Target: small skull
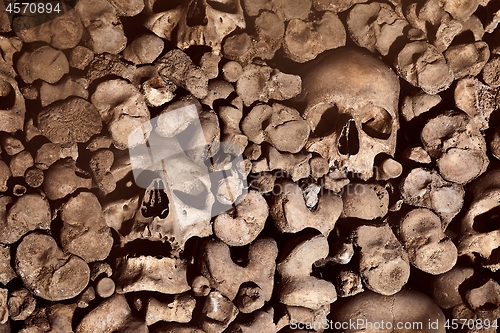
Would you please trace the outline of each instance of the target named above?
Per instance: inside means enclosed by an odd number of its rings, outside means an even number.
[[[183,2],[175,1],[165,4],[165,2],[154,0],[148,0],[146,6],[146,11],[150,11],[150,17],[145,21],[145,26],[160,37],[175,41],[180,49],[186,49],[193,45],[205,45],[211,47],[214,53],[218,54],[221,49],[221,43],[224,38],[238,27],[245,28],[245,20],[240,0],[191,0]],[[172,33],[177,26],[177,36],[172,36]]]
[[[303,82],[301,98],[306,104],[304,115],[312,130],[312,135],[305,147],[309,152],[316,152],[329,161],[330,166],[349,172],[358,173],[362,179],[366,180],[373,176],[374,159],[380,152],[393,156],[396,148],[396,133],[399,127],[398,115],[399,79],[389,67],[369,54],[354,49],[340,48],[323,54],[305,66],[302,77]]]

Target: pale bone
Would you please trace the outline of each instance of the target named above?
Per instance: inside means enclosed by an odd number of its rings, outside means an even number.
[[[390,227],[386,224],[378,226],[361,226],[356,229],[354,233],[354,238],[355,244],[361,248],[360,252],[359,271],[364,281],[367,288],[382,295],[393,295],[400,291],[407,282],[410,274],[410,268],[408,255],[393,233]]]
[[[0,47],[2,54],[0,57],[0,72],[7,75],[11,77],[15,77],[16,73],[13,67],[14,63],[13,59],[14,53],[21,51],[23,44],[19,38],[15,37],[9,38],[2,36],[0,36]]]
[[[162,39],[155,35],[150,33],[151,34],[144,34],[138,37],[131,42],[123,51],[123,55],[124,59],[133,63],[136,65],[140,65],[153,63],[162,52],[164,47],[164,43]]]
[[[346,329],[344,333],[365,332],[374,332],[375,323],[380,323],[384,322],[386,326],[394,327],[394,332],[414,332],[419,330],[437,333],[446,333],[445,325],[446,318],[441,309],[426,294],[413,290],[405,289],[394,295],[388,297],[369,291],[367,291],[346,299],[342,302],[338,302],[332,306],[332,314],[330,317],[333,322],[358,322],[362,323],[354,329]],[[413,329],[396,329],[397,323],[420,323],[422,328],[420,329],[413,325]],[[434,323],[438,321],[438,327],[431,329],[425,327],[430,323]],[[392,329],[387,330],[383,329],[378,331],[392,331]]]
[[[2,160],[1,162],[0,160],[0,192],[6,192],[8,189],[7,183],[10,178],[12,175],[10,169],[6,163]]]
[[[202,104],[207,105],[213,110],[213,103],[218,100],[228,100],[230,95],[234,93],[235,91],[234,87],[230,83],[223,80],[218,79],[214,79],[209,82],[207,95],[201,101]]]
[[[242,267],[233,262],[231,258],[229,247],[222,242],[212,240],[205,243],[203,247],[203,255],[201,259],[201,269],[202,275],[208,279],[212,288],[218,291],[230,300],[234,300],[242,283],[249,282],[253,282],[262,289],[264,301],[269,301],[272,295],[274,283],[274,274],[276,265],[275,261],[278,253],[276,242],[273,239],[265,238],[257,240],[250,245],[248,255],[248,263],[246,267]]]
[[[66,143],[85,142],[90,139],[93,135],[100,133],[102,129],[102,124],[98,110],[92,104],[81,98],[77,97],[70,97],[68,99],[54,103],[46,107],[37,115],[38,127],[41,133],[54,143]]]
[[[90,270],[86,263],[80,258],[73,255],[65,254],[58,246],[55,240],[50,236],[38,233],[31,233],[23,238],[17,249],[15,258],[16,262],[16,271],[26,287],[36,296],[52,301],[58,301],[73,298],[83,291],[89,280]]]
[[[279,231],[285,233],[295,233],[307,228],[312,228],[320,231],[323,235],[327,237],[334,227],[342,211],[341,198],[333,193],[326,192],[319,196],[319,201],[317,207],[314,211],[309,210],[305,204],[302,189],[296,184],[288,180],[281,180],[276,183],[277,191],[272,197],[270,204],[270,211],[274,224]]]
[[[284,330],[279,330],[279,329],[289,325],[293,322],[299,323],[303,323],[307,325],[306,323],[311,323],[311,324],[316,322],[321,323],[326,321],[330,311],[330,304],[323,306],[316,310],[309,309],[304,307],[296,306],[286,306],[284,310],[285,314],[279,319],[276,325],[276,331],[287,333],[304,333],[315,332],[320,333],[324,332],[324,327],[320,327],[316,326],[315,330],[307,330],[293,329],[289,328]]]
[[[312,1],[310,0],[294,0],[290,1],[278,0],[261,0],[255,1],[247,0],[243,0],[243,6],[246,14],[254,17],[265,11],[270,11],[275,13],[281,21],[285,22],[294,19],[307,19],[311,9]],[[327,10],[325,9],[321,11]]]
[[[278,298],[281,303],[291,306],[300,306],[315,310],[333,302],[337,299],[337,295],[334,285],[330,282],[311,276],[313,263],[328,256],[329,247],[327,239],[323,236],[319,235],[304,240],[296,245],[283,260],[278,263],[277,268],[281,281],[277,293]]]
[[[498,75],[498,74],[500,70],[500,57],[492,57],[485,65],[482,71],[482,77],[484,81],[489,87],[496,88],[500,87],[500,75]]]
[[[138,291],[154,291],[166,294],[176,294],[181,293],[190,289],[186,279],[186,263],[178,259],[164,258],[159,259],[152,256],[141,256],[134,258],[122,258],[117,269],[116,276],[116,292],[121,294]]]
[[[286,152],[297,153],[303,148],[307,141],[310,131],[308,123],[303,119],[297,110],[277,103],[275,103],[271,106],[264,104],[260,104],[254,107],[241,122],[241,127],[243,132],[249,139],[255,143],[260,144],[265,141],[273,145],[277,150]],[[295,133],[291,137],[290,133]]]
[[[258,310],[252,313],[252,315],[248,319],[243,322],[237,319],[228,329],[232,332],[247,333],[270,332],[276,332],[278,331],[274,322],[274,310],[275,309],[271,308],[266,311],[262,310]]]
[[[486,318],[492,320],[496,320],[500,315],[500,286],[494,279],[490,279],[481,286],[477,288],[467,291],[465,297],[468,303],[479,318]],[[486,307],[487,304],[493,307]]]
[[[84,31],[82,23],[74,10],[68,10],[68,11],[47,22],[38,25],[34,25],[29,20],[33,19],[29,16],[21,16],[13,19],[13,25],[17,36],[25,43],[41,42],[45,42],[58,49],[70,49],[78,45],[83,35]],[[23,25],[24,24],[31,28],[24,28]]]
[[[313,0],[313,4],[314,8],[318,11],[327,11],[325,10],[336,12],[343,12],[347,10],[354,5],[359,3],[363,3],[367,1],[368,0]]]
[[[2,230],[0,238],[0,242],[4,244],[11,244],[17,242],[24,234],[37,229],[46,230],[50,230],[51,218],[52,218],[51,209],[48,200],[38,194],[25,194],[15,201],[8,211],[5,211],[6,208],[2,208],[3,211],[0,220],[0,230]],[[0,200],[6,205],[11,203],[12,199],[9,197],[2,197]]]
[[[114,191],[116,187],[116,182],[111,172],[111,168],[114,161],[114,155],[112,151],[108,149],[100,149],[95,152],[92,156],[89,163],[91,173],[94,180],[101,192],[106,195]]]
[[[227,298],[217,291],[212,291],[207,297],[203,306],[201,317],[201,326],[206,333],[222,333],[236,317],[239,312],[235,305]]]
[[[450,309],[458,305],[463,304],[463,299],[459,289],[461,284],[472,276],[474,272],[473,268],[469,267],[456,266],[449,271],[443,274],[438,275],[432,279],[432,296],[435,302],[443,309]]]
[[[409,24],[404,18],[400,17],[390,5],[384,3],[374,2],[369,4],[356,4],[350,11],[347,20],[348,29],[351,37],[358,45],[367,49],[373,53],[377,51],[383,56],[387,56],[396,39],[403,36],[404,30]]]
[[[78,147],[76,143],[70,144],[46,143],[41,146],[37,151],[35,157],[35,166],[42,170],[46,170],[55,162],[60,159],[68,158],[68,157],[76,161],[78,157]]]
[[[422,164],[428,164],[432,162],[431,158],[424,148],[420,147],[409,147],[403,151],[402,156],[405,159]]]
[[[115,291],[115,287],[116,287],[114,282],[111,278],[107,277],[105,277],[96,281],[95,286],[95,290],[97,294],[98,295],[103,298],[107,298],[113,295]]]
[[[435,170],[428,170],[421,168],[415,168],[401,181],[400,189],[403,201],[407,204],[419,207],[429,208],[439,215],[442,220],[442,230],[444,231],[453,218],[459,213],[463,206],[465,193],[463,186],[450,182],[445,181]]]
[[[485,42],[478,42],[467,44],[462,44],[449,47],[444,53],[444,55],[454,75],[455,79],[460,79],[467,76],[475,76],[479,74],[490,57],[490,52],[488,46]]]
[[[454,79],[453,73],[451,68],[447,63],[443,55],[439,52],[437,48],[426,42],[419,41],[408,43],[399,53],[394,65],[399,75],[411,84],[422,89],[426,93],[433,95],[445,90],[450,86]]]
[[[334,192],[340,194],[345,186],[349,184],[350,180],[348,179],[345,171],[341,171],[337,169],[334,169],[330,171],[323,177],[324,184],[323,185],[326,189]]]
[[[439,5],[447,12],[451,14],[455,19],[461,20],[465,20],[469,18],[477,9],[481,1],[482,0],[473,0],[464,2],[457,0],[438,0]]]
[[[6,289],[0,288],[0,324],[4,324],[8,321],[9,317],[9,312],[7,304],[8,296],[8,289]]]
[[[346,48],[340,48],[332,51],[328,51],[301,68],[303,84],[301,99],[307,103],[303,116],[309,123],[312,135],[306,146],[307,151],[319,153],[323,158],[328,159],[330,167],[336,167],[342,171],[358,173],[364,181],[373,176],[374,157],[382,152],[394,156],[397,131],[399,127],[398,115],[399,81],[396,76],[384,63],[363,52]],[[336,76],[336,81],[330,78]]]
[[[245,27],[245,20],[242,7],[239,0],[233,0],[222,3],[215,3],[219,6],[212,6],[213,3],[206,0],[197,1],[191,0],[184,2],[175,8],[164,12],[157,13],[153,12],[153,6],[158,1],[150,0],[146,2],[146,11],[148,16],[144,23],[145,27],[160,37],[169,40],[176,41],[178,49],[186,49],[193,45],[205,45],[211,47],[213,52],[217,54],[220,52],[222,40],[238,27],[244,29]],[[172,37],[172,33],[175,28],[178,34]]]
[[[288,23],[283,42],[283,48],[287,56],[295,62],[303,63],[313,59],[325,51],[345,46],[346,42],[346,34],[344,26],[342,22],[335,13],[327,11],[319,18],[314,21],[305,21],[298,19],[293,19]]]
[[[317,180],[327,174],[330,170],[329,164],[327,159],[320,157],[314,157],[310,159],[309,163],[312,177]]]
[[[407,251],[410,261],[414,266],[423,271],[433,275],[443,274],[453,268],[457,260],[457,249],[453,242],[446,236],[442,229],[440,217],[427,208],[416,208],[407,213],[400,222],[398,231],[398,235]]]
[[[455,105],[461,110],[468,114],[474,121],[479,129],[482,130],[488,129],[490,116],[493,111],[499,108],[500,104],[500,99],[499,95],[500,87],[492,88],[482,83],[477,78],[465,78],[458,81],[454,93]]]
[[[119,18],[116,10],[110,2],[103,0],[82,0],[77,3],[75,9],[88,33],[86,44],[96,53],[108,53],[117,54],[124,50],[127,43],[127,39],[123,30],[123,27]]]
[[[23,144],[20,140],[9,134],[7,134],[2,137],[1,144],[3,149],[9,156],[13,156],[19,153],[24,150],[25,150],[25,148]]]
[[[106,225],[101,206],[96,196],[89,192],[82,192],[77,195],[69,199],[61,208],[61,219],[63,223],[60,233],[60,239],[63,249],[68,252],[79,256],[87,262],[91,262],[103,260],[108,256],[113,245],[113,239],[109,227]]]
[[[403,170],[403,166],[397,161],[391,158],[388,158],[383,161],[379,165],[376,170],[376,180],[381,180],[386,181],[386,180],[398,178],[401,175]]]
[[[136,212],[139,207],[139,195],[136,195],[128,199],[122,199],[106,203],[103,207],[103,215],[107,226],[119,232],[124,222],[129,220],[133,218]]]
[[[262,66],[251,64],[244,67],[242,76],[238,80],[236,84],[236,91],[243,101],[245,106],[249,106],[256,101],[266,102],[270,99],[279,100],[286,100],[295,97],[300,93],[301,87],[301,80],[299,76],[290,74],[283,73],[268,66]]]
[[[231,106],[222,106],[217,110],[217,114],[221,123],[221,137],[222,149],[226,152],[238,156],[244,152],[248,144],[248,138],[240,131],[240,123],[243,116],[243,110],[239,108]]]
[[[256,35],[250,36],[246,32],[232,36],[226,39],[223,46],[223,53],[226,58],[246,64],[250,63],[254,58],[267,59],[272,59],[276,51],[281,47],[285,30],[284,22],[275,14],[270,12],[264,11],[256,18],[254,28],[256,31]]]
[[[175,97],[175,91],[177,90],[177,86],[172,82],[165,77],[161,77],[160,75],[155,75],[155,76],[147,80],[143,83],[142,82],[141,91],[144,96],[147,105],[155,107],[161,106],[170,101]]]
[[[31,155],[28,151],[25,150],[13,156],[12,157],[9,166],[10,169],[13,177],[21,177],[25,175],[26,170],[34,165],[34,161],[32,156]]]
[[[267,171],[278,170],[291,176],[292,180],[296,181],[303,178],[307,178],[310,174],[310,167],[308,163],[312,156],[312,154],[308,154],[300,153],[296,154],[286,153],[281,153],[273,147],[268,148],[267,156],[255,162],[252,167],[252,173],[259,173],[263,171]]]
[[[152,65],[144,65],[138,67],[122,60],[122,56],[108,53],[103,53],[101,54],[96,54],[89,64],[85,74],[85,77],[90,83],[101,78],[108,76],[117,76],[125,79],[132,83],[133,85],[138,86],[145,80],[149,79],[157,75],[156,68]]]
[[[238,308],[240,312],[248,314],[260,309],[264,306],[265,302],[263,298],[263,293],[261,288],[255,285],[250,283],[251,284],[245,284],[241,286],[235,299],[233,302]]]
[[[78,189],[90,189],[92,185],[92,179],[85,171],[77,167],[75,161],[69,158],[64,158],[66,159],[59,160],[51,165],[45,174],[45,179],[43,185],[43,189],[48,199],[53,200],[61,199],[72,193]]]
[[[147,302],[146,313],[146,324],[150,326],[160,321],[170,322],[187,323],[191,321],[194,308],[196,304],[196,300],[191,295],[184,293],[175,296],[167,301],[160,300],[154,297],[150,297]]]
[[[84,99],[88,99],[88,83],[85,79],[70,77],[72,76],[66,76],[56,84],[49,84],[45,82],[42,82],[39,91],[39,96],[42,107],[48,106],[54,102],[66,99],[70,96],[76,96]]]
[[[349,217],[367,220],[371,220],[384,217],[388,213],[389,199],[389,194],[385,188],[378,184],[360,183],[352,183],[345,186],[342,193],[343,208],[342,213],[342,217]]]
[[[482,6],[486,7],[487,17],[487,19],[484,25],[484,28],[486,33],[492,33],[497,29],[498,25],[500,22],[500,8],[499,8],[497,3],[493,2],[491,5],[487,6],[483,2]],[[488,1],[489,3],[489,0],[485,0]]]
[[[241,246],[246,245],[254,241],[263,229],[268,215],[268,207],[265,199],[258,191],[249,191],[233,210],[220,214],[216,217],[213,225],[214,233],[217,237],[230,246]]]
[[[130,17],[135,16],[141,13],[145,6],[143,0],[134,0],[130,1],[120,0],[112,0],[109,2],[111,2],[118,12],[119,17],[120,16],[125,16]]]
[[[470,206],[466,210],[461,222],[460,236],[458,242],[459,255],[466,255],[473,256],[477,254],[484,259],[482,264],[494,272],[500,268],[497,256],[492,254],[500,245],[500,230],[494,228],[494,224],[490,226],[484,225],[485,221],[491,220],[489,223],[495,223],[498,214],[498,210],[500,199],[500,171],[493,169],[476,180],[472,183],[469,191],[472,195],[472,201]]]
[[[436,159],[438,169],[442,177],[447,180],[460,184],[465,184],[476,178],[485,172],[488,166],[489,162],[486,152],[487,147],[484,138],[480,132],[476,122],[465,113],[449,111],[441,114],[429,120],[422,130],[420,137],[423,145],[431,157]]]
[[[361,276],[357,273],[351,270],[347,269],[342,269],[339,273],[337,279],[337,290],[339,290],[339,297],[348,297],[353,296],[360,293],[364,291],[363,284],[362,286]]]
[[[193,292],[194,296],[200,297],[201,296],[207,296],[210,292],[210,283],[207,278],[201,275],[197,275],[191,282],[191,288]]]
[[[73,48],[72,48],[70,52],[68,61],[70,66],[77,69],[84,70],[91,62],[94,58],[94,52],[91,50],[83,46],[77,46]]]
[[[493,136],[488,144],[489,146],[489,148],[493,156],[500,160],[500,126],[494,130]]]
[[[10,294],[8,303],[9,315],[12,320],[24,320],[28,318],[35,310],[37,303],[35,297],[31,293],[31,292],[24,288],[13,290]]]
[[[223,65],[222,70],[222,75],[225,80],[229,82],[235,82],[240,78],[243,73],[243,69],[242,65],[235,61],[229,61]]]
[[[63,52],[55,49],[49,46],[42,46],[30,52],[26,52],[22,54],[17,63],[17,68],[20,78],[26,83],[32,83],[36,80],[39,79],[52,84],[58,82],[63,76],[69,72],[69,64],[67,59]]]
[[[422,91],[418,91],[418,92],[404,97],[404,99],[401,108],[401,113],[405,120],[408,122],[424,113],[428,111],[440,103],[442,99],[440,95],[431,95],[426,93]]]
[[[177,49],[175,49],[170,51],[155,62],[155,67],[160,76],[165,77],[176,85],[185,89],[198,99],[204,98],[208,92],[208,77],[202,69],[195,65],[189,56],[182,51]]]
[[[117,79],[103,82],[98,85],[91,98],[93,105],[99,110],[102,121],[106,123],[115,147],[123,150],[129,148],[133,148],[134,146],[144,142],[144,138],[139,135],[131,140],[131,136],[137,128],[148,122],[150,118],[150,114],[145,102],[144,97],[136,87],[124,80]],[[151,129],[145,127],[146,132]]]
[[[22,94],[14,77],[4,73],[5,72],[0,71],[0,83],[2,86],[2,97],[14,96],[14,103],[6,108],[0,111],[0,131],[12,133],[23,129],[24,125],[25,115],[26,110],[24,98]]]
[[[219,75],[219,63],[221,62],[222,56],[218,54],[215,54],[211,52],[205,52],[202,56],[199,62],[199,65],[202,70],[206,73],[209,80],[217,78]]]
[[[111,298],[107,299],[83,318],[76,328],[75,333],[92,333],[96,332],[109,333],[120,331],[127,332],[145,333],[149,332],[145,322],[134,316],[130,308],[124,295],[116,295]]]
[[[477,16],[473,15],[466,21],[460,21],[452,19],[447,15],[445,15],[442,20],[441,24],[437,30],[434,45],[441,52],[445,51],[452,43],[455,37],[469,30],[474,36],[474,40],[477,42],[482,40],[484,33],[484,31],[482,23]]]
[[[305,204],[307,208],[314,208],[318,203],[318,195],[321,190],[321,186],[315,183],[309,183],[303,190],[303,196]]]
[[[10,263],[11,261],[11,255],[10,246],[4,245],[5,244],[0,244],[0,283],[4,285],[6,285],[11,281],[17,276],[13,269],[12,268]]]

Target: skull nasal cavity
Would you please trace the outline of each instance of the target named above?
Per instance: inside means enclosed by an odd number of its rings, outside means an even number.
[[[344,155],[356,155],[359,151],[359,141],[358,132],[354,120],[350,119],[347,123],[343,128],[339,140],[339,152]]]
[[[187,13],[186,24],[191,27],[196,26],[200,26],[200,25],[204,26],[208,24],[208,20],[206,16],[206,10],[204,5],[202,1],[200,0],[195,0],[190,2],[188,6]]]

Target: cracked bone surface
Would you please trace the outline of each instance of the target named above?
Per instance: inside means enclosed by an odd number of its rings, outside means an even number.
[[[388,225],[383,225],[379,226],[360,226],[355,231],[355,244],[361,248],[360,252],[359,271],[365,282],[366,287],[371,290],[382,295],[393,295],[400,291],[407,282],[410,275],[410,268],[408,255]]]

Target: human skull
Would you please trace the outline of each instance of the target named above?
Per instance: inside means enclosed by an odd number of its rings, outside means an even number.
[[[240,0],[191,0],[183,2],[175,1],[168,3],[155,0],[148,0],[146,3],[146,9],[150,14],[149,18],[145,21],[145,26],[160,37],[170,40],[176,40],[177,46],[181,49],[186,49],[193,45],[205,45],[211,47],[214,53],[218,54],[221,49],[221,43],[224,38],[238,27],[245,28],[245,20]],[[177,36],[171,36],[172,33],[177,26]],[[177,6],[171,4],[177,4]]]
[[[393,157],[396,145],[396,133],[399,127],[398,116],[399,80],[390,68],[372,56],[356,49],[340,48],[323,54],[305,66],[302,76],[302,93],[300,97],[307,104],[303,116],[309,123],[313,134],[306,145],[306,149],[311,152],[316,152],[329,161],[330,166],[349,172],[359,173],[361,178],[366,180],[373,176],[374,157],[383,152]]]
[[[458,246],[459,255],[468,255],[473,256],[477,254],[484,259],[483,265],[495,272],[500,268],[499,250],[500,244],[500,229],[498,222],[500,218],[500,170],[496,169],[489,171],[473,182],[471,183],[470,190],[472,194],[472,201],[461,222],[461,231]]]

